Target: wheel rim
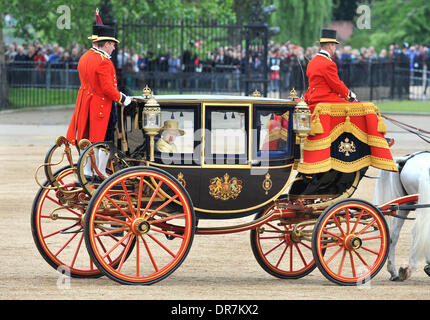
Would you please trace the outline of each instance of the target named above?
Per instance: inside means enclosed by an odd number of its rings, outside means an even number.
[[[78,205],[71,207],[66,207],[61,204],[56,194],[57,191],[52,189],[41,189],[35,201],[32,214],[33,224],[33,233],[36,244],[44,257],[54,268],[60,267],[73,276],[90,276],[99,275],[100,271],[95,266],[90,259],[83,243],[83,223],[84,207]],[[67,190],[71,190],[76,187],[74,180],[76,177],[73,169],[69,168],[57,175],[57,179],[62,186],[67,186]]]
[[[278,219],[267,222],[255,230],[255,242],[259,257],[266,267],[276,275],[282,277],[298,278],[307,274],[315,268],[315,264],[312,253],[312,248],[310,244],[310,239],[311,229],[307,226],[299,226],[286,222],[282,222]]]
[[[93,197],[88,210],[86,237],[88,250],[94,261],[105,274],[114,280],[122,283],[139,284],[149,284],[160,280],[172,273],[182,262],[189,250],[194,233],[194,215],[187,196],[181,188],[169,178],[164,175],[152,170],[129,170],[125,169],[104,183]],[[108,262],[108,255],[116,251],[120,245],[125,246],[125,252],[130,257],[126,260],[121,260],[117,268],[111,267]],[[117,224],[118,230],[123,233],[121,237],[105,237],[112,234],[112,230],[106,230],[105,224]],[[131,249],[127,244],[135,240],[135,246]],[[176,206],[174,212],[168,213],[172,206]],[[165,193],[170,196],[164,198]]]
[[[356,285],[365,282],[376,274],[382,266],[387,256],[387,249],[388,237],[386,224],[382,215],[375,209],[365,204],[358,202],[348,202],[335,207],[324,214],[317,230],[315,241],[315,258],[320,268],[330,280],[333,280],[338,283]],[[323,256],[322,250],[326,250]]]

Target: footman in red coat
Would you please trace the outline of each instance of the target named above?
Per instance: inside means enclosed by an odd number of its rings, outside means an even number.
[[[80,59],[78,65],[78,69],[81,86],[79,90],[74,111],[67,133],[67,140],[75,146],[82,139],[87,139],[92,143],[113,140],[113,131],[115,127],[115,111],[116,103],[120,103],[126,106],[130,104],[131,98],[120,92],[117,87],[117,82],[116,73],[114,65],[110,59],[112,53],[119,42],[116,38],[115,31],[112,27],[106,26],[103,24],[97,10],[96,15],[96,22],[93,26],[93,33],[88,39],[92,41],[93,46]],[[99,150],[96,160],[100,171],[104,174],[108,156],[104,151]],[[87,166],[84,169],[84,175],[92,176],[92,171],[89,161]]]

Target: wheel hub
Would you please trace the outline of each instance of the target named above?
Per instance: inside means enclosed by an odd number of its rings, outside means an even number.
[[[354,234],[350,234],[346,236],[344,240],[344,246],[349,250],[358,250],[362,245],[362,241],[358,236],[357,238]]]
[[[132,232],[136,234],[137,235],[142,234],[146,234],[150,229],[150,225],[147,221],[142,218],[138,218],[133,221],[131,226]]]

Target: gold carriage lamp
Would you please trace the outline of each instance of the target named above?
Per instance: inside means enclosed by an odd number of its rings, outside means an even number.
[[[311,113],[309,108],[302,98],[301,100],[296,106],[293,115],[293,128],[296,134],[300,140],[300,163],[303,163],[303,155],[304,143],[305,139],[308,135],[311,129]]]
[[[155,99],[152,94],[149,99],[146,103],[143,110],[143,128],[145,132],[150,138],[150,161],[154,161],[154,138],[159,132],[161,128],[161,110],[159,104]]]

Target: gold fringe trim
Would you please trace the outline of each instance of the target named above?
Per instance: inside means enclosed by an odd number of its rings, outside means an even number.
[[[334,104],[328,103],[321,103],[317,104],[314,110],[314,113],[318,112],[318,113],[323,115],[340,116],[364,116],[370,114],[377,114],[378,108],[374,104],[369,102],[363,103],[338,103]]]
[[[334,127],[331,132],[329,136],[325,138],[317,140],[313,140],[305,139],[304,150],[311,151],[320,150],[324,149],[329,148],[334,141],[343,133],[345,132],[344,123],[341,123]],[[369,135],[363,131],[354,124],[350,122],[350,133],[354,135],[357,139],[366,144],[370,146],[382,148],[389,149],[387,141],[383,138],[375,136]]]
[[[316,110],[314,113],[313,119],[311,123],[311,130],[309,134],[313,136],[314,135],[318,134],[322,134],[324,132],[323,127],[320,121],[319,114],[320,113]]]
[[[377,129],[381,134],[386,135],[387,131],[386,125],[385,124],[379,111],[379,108],[375,106],[378,116],[378,122]]]
[[[368,166],[372,166],[379,169],[390,171],[398,171],[397,167],[394,162],[394,161],[373,156],[369,155],[358,160],[351,162],[344,162],[340,160],[333,158],[329,158],[325,160],[319,162],[313,163],[298,163],[297,171],[303,174],[313,174],[327,171],[331,169],[346,173],[350,173],[355,172],[363,168]]]

